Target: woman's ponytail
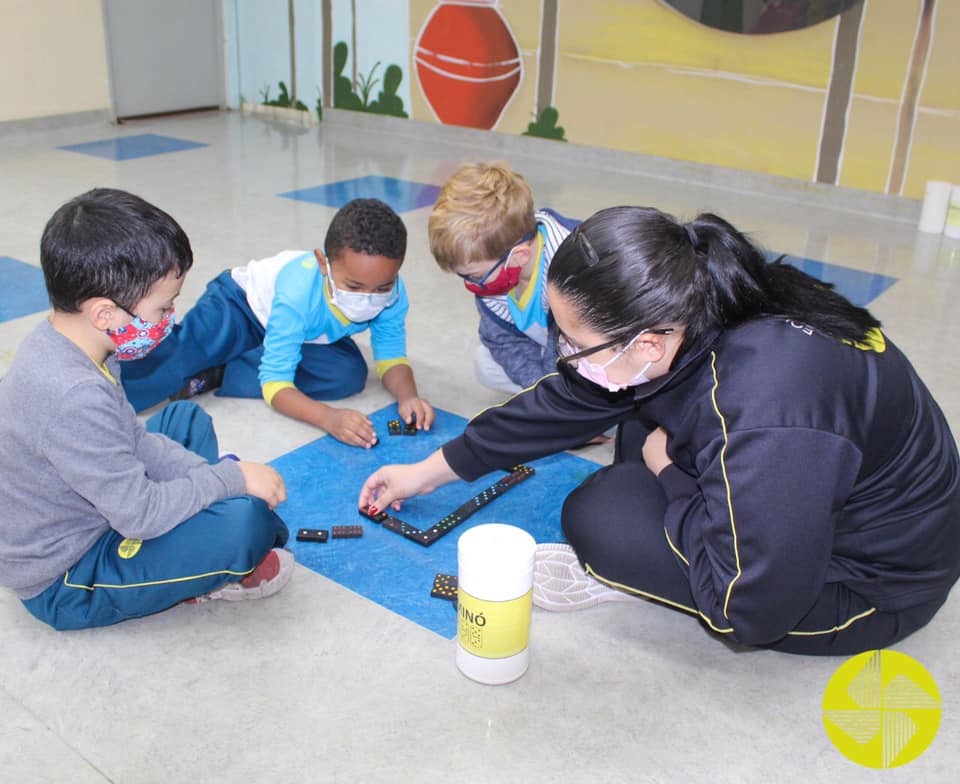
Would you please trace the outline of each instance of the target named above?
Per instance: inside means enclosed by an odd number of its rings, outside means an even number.
[[[582,223],[560,246],[549,268],[548,283],[575,306],[584,323],[602,335],[628,340],[640,330],[671,323],[683,325],[690,341],[715,328],[731,328],[758,317],[773,316],[802,322],[831,337],[860,342],[880,323],[864,308],[857,307],[822,282],[779,260],[769,264],[762,253],[737,229],[713,213],[703,213],[687,224],[679,224],[673,217],[649,207],[613,207],[598,212]]]
[[[729,327],[760,316],[779,316],[806,324],[831,337],[858,342],[863,340],[870,330],[881,325],[866,309],[854,305],[835,291],[833,285],[813,278],[792,265],[783,262],[783,257],[771,262],[740,232],[724,220],[711,213],[703,213],[688,225],[696,234],[706,256],[707,269],[713,285],[714,310],[722,327]]]

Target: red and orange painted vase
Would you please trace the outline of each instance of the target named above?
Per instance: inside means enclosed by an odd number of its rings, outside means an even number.
[[[495,126],[518,87],[522,76],[522,64],[517,43],[511,30],[493,0],[441,0],[428,17],[418,37],[415,47],[416,73],[422,92],[438,120],[443,123],[489,130]]]

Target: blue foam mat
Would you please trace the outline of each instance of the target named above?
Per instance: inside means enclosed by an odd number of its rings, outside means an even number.
[[[291,529],[290,546],[298,562],[379,604],[451,640],[456,635],[456,614],[451,602],[430,596],[435,573],[457,574],[457,539],[465,531],[481,523],[498,522],[516,525],[530,532],[538,542],[563,541],[560,525],[560,511],[564,498],[600,465],[564,452],[530,463],[537,473],[482,509],[430,547],[423,547],[358,515],[357,500],[363,481],[382,464],[417,462],[463,431],[466,419],[438,409],[433,430],[413,436],[387,436],[387,421],[398,417],[395,404],[371,414],[381,444],[369,450],[346,446],[327,435],[271,462],[287,483],[289,500],[276,510]],[[495,472],[471,484],[459,481],[443,486],[430,495],[407,500],[395,516],[423,530],[505,475]],[[325,543],[297,542],[294,537],[298,528],[326,528],[344,524],[361,524],[364,530],[362,539],[331,539]]]
[[[157,134],[148,133],[107,139],[58,147],[60,149],[117,161],[121,161],[164,154],[209,146],[206,144]]]
[[[378,198],[399,213],[433,205],[440,191],[440,187],[429,183],[422,183],[404,179],[374,175],[319,185],[278,194],[280,197],[303,201],[338,208],[355,198]]]

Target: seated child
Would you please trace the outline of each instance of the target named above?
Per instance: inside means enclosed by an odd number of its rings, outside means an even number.
[[[172,323],[174,302],[193,259],[188,237],[170,216],[130,193],[100,188],[77,197],[57,210],[42,233],[41,262],[52,311],[23,341],[0,386],[0,585],[14,589],[31,614],[59,630],[107,625],[161,611],[181,602],[257,598],[275,593],[289,580],[294,568],[292,553],[282,549],[289,531],[272,509],[286,498],[283,480],[273,468],[243,461],[217,460],[217,442],[209,416],[193,403],[175,403],[141,425],[118,383],[119,357],[144,355],[163,338]]]
[[[289,250],[222,273],[209,283],[204,293],[156,353],[125,368],[123,383],[131,403],[139,411],[172,396],[185,398],[219,385],[219,396],[261,397],[278,412],[321,428],[344,443],[369,448],[378,441],[371,421],[359,411],[331,407],[319,401],[343,398],[363,390],[368,366],[350,335],[369,329],[377,372],[383,384],[398,402],[399,414],[408,424],[415,420],[417,428],[429,429],[435,417],[432,407],[418,395],[413,373],[406,357],[405,319],[409,306],[405,288],[398,274],[406,249],[406,230],[402,221],[390,207],[377,199],[355,199],[338,210],[328,228],[323,251]]]
[[[429,217],[428,228],[430,248],[441,270],[454,272],[464,279],[465,288],[475,295],[480,318],[479,333],[481,343],[474,356],[476,377],[483,385],[512,394],[532,385],[544,375],[556,370],[556,340],[552,338],[552,320],[544,293],[549,264],[560,243],[578,223],[547,209],[534,212],[532,192],[524,178],[502,163],[480,163],[463,164],[444,185]]]

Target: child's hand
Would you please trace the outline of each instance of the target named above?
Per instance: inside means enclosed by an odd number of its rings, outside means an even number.
[[[367,448],[374,446],[378,440],[371,421],[365,414],[349,409],[337,409],[329,406],[321,426],[331,435],[338,440],[349,445]]]
[[[257,497],[265,501],[270,509],[273,509],[287,498],[284,480],[276,470],[270,466],[239,460],[238,465],[243,473],[247,494]]]
[[[398,412],[403,421],[408,424],[415,418],[417,429],[430,430],[435,418],[435,413],[431,405],[424,399],[417,397],[413,397],[398,402]]]

